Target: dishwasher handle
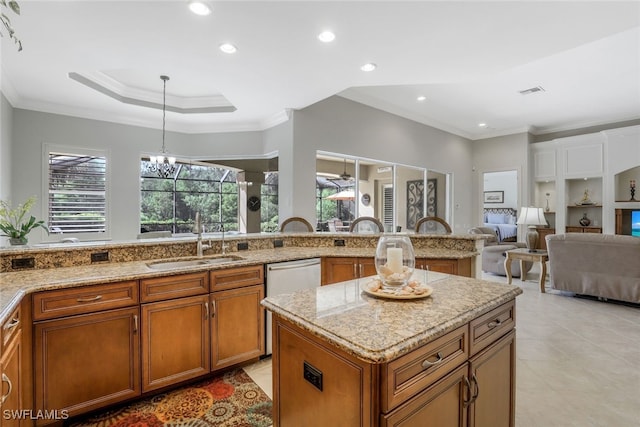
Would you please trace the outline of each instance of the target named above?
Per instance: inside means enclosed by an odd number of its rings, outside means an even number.
[[[293,269],[318,265],[321,263],[321,259],[314,259],[306,262],[292,263],[287,263],[286,265],[282,265],[274,264],[268,265],[268,269],[271,271]]]

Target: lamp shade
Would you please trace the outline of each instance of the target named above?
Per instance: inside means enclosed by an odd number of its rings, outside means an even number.
[[[516,224],[529,225],[546,225],[547,223],[544,213],[543,208],[529,207],[522,207]]]
[[[535,252],[538,245],[539,238],[539,234],[537,231],[535,226],[540,225],[545,225],[547,224],[543,208],[527,207],[522,207],[516,224],[528,225],[528,230],[526,236],[527,249],[528,248],[530,252]]]

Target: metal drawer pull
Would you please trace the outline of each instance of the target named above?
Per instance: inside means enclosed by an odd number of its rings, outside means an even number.
[[[489,329],[492,329],[496,327],[501,325],[502,323],[503,322],[499,319],[495,319],[497,320],[491,322],[487,325]]]
[[[11,394],[12,390],[12,384],[8,376],[4,373],[2,373],[2,382],[6,382],[8,385],[8,390],[7,394],[2,396],[0,400],[0,404],[4,404],[7,399]]]
[[[209,317],[209,307],[207,302],[204,303],[205,309],[205,319],[208,319]]]
[[[361,264],[359,264],[359,270],[360,272],[359,277],[364,277],[363,269],[363,265]]]
[[[17,318],[12,318],[14,319],[11,319],[9,323],[8,323],[4,326],[4,330],[7,331],[16,327],[20,322],[21,321]]]
[[[138,331],[138,316],[136,315],[134,315],[134,333],[137,333]]]
[[[427,368],[431,367],[440,363],[444,360],[443,359],[441,352],[439,352],[436,354],[437,358],[438,359],[433,362],[428,361],[430,360],[424,360],[422,363],[422,367],[426,369]]]
[[[475,374],[475,372],[472,376],[472,380],[475,385],[475,393],[472,395],[471,402],[475,402],[477,399],[479,395],[479,386],[477,378]]]
[[[356,264],[354,262],[353,267],[353,277],[356,278],[358,277],[357,268]]]
[[[211,316],[212,318],[215,317],[216,306],[215,305],[215,300],[211,302],[211,307],[212,311]]]
[[[471,385],[469,380],[466,375],[465,377],[464,375],[464,379],[466,386],[467,393],[463,402],[465,408],[469,405],[471,404],[472,400],[471,389]]]
[[[77,298],[77,302],[81,303],[98,301],[99,300],[102,298],[102,295],[96,295],[95,297],[87,298]]]

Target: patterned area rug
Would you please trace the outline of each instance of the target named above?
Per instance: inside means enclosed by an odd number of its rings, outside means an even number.
[[[272,425],[272,401],[252,380],[241,368],[199,383],[161,394],[118,408],[73,422],[72,427],[143,427],[178,426],[203,427],[207,426],[226,427],[267,427]]]

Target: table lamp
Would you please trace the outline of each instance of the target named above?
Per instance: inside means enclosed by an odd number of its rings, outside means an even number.
[[[548,225],[545,217],[543,208],[529,207],[522,207],[517,222],[518,225],[528,225],[528,230],[526,236],[526,242],[529,252],[535,252],[538,245],[539,235],[536,226],[541,225]]]

